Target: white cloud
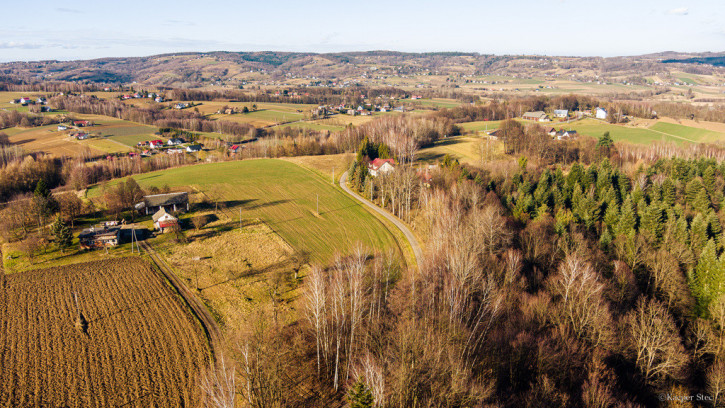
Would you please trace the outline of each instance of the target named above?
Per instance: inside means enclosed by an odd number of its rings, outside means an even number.
[[[682,15],[682,16],[690,14],[689,13],[689,9],[686,7],[679,7],[681,8],[676,8],[668,10],[666,14],[673,15]]]
[[[10,41],[8,42],[0,42],[0,49],[37,49],[45,47],[40,44],[29,43]]]

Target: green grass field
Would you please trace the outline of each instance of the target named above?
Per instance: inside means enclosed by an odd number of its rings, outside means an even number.
[[[198,189],[214,199],[226,202],[227,206],[225,213],[238,220],[240,208],[244,219],[259,218],[267,224],[294,248],[308,253],[312,261],[327,262],[338,252],[346,253],[358,242],[371,249],[382,250],[393,248],[400,253],[394,237],[386,227],[358,203],[329,181],[310,171],[288,161],[272,159],[260,159],[189,166],[139,175],[133,178],[144,188],[167,185],[173,188],[188,186]],[[87,196],[92,197],[101,194],[101,187],[90,188]],[[316,203],[318,195],[320,215],[316,215]]]
[[[700,142],[712,142],[725,140],[725,134],[709,130],[682,125],[663,122],[658,122],[649,128],[649,129],[674,135]]]
[[[663,133],[645,128],[635,128],[619,125],[615,125],[593,119],[584,119],[564,126],[552,125],[557,128],[572,129],[583,135],[600,138],[607,130],[614,141],[625,141],[636,144],[648,144],[659,141],[674,142],[680,144],[694,141],[682,136]]]
[[[500,125],[502,121],[501,120],[497,121],[480,121],[461,123],[457,125],[465,131],[470,132],[490,131],[497,129]]]
[[[308,129],[320,131],[323,130],[327,130],[332,132],[345,130],[345,126],[328,125],[316,123],[304,122],[296,122],[294,123],[290,123],[279,126],[282,127],[291,127]]]

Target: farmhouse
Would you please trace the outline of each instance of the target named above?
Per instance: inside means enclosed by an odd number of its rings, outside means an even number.
[[[189,206],[188,193],[184,192],[175,192],[177,193],[159,194],[144,196],[143,200],[134,206],[136,210],[147,215],[156,213],[162,208],[169,212],[173,212],[180,211],[185,212],[189,210]]]
[[[569,131],[562,130],[558,130],[560,131],[556,132],[555,136],[557,140],[564,140],[573,138],[577,136],[579,134],[574,130],[567,130]]]
[[[170,214],[166,212],[164,208],[159,209],[152,217],[154,223],[154,227],[163,233],[170,230],[174,227],[178,225],[178,219]]]
[[[393,159],[384,159],[376,158],[368,164],[368,171],[370,175],[375,177],[379,174],[386,174],[394,170],[394,165],[395,163]]]
[[[596,110],[595,117],[598,119],[606,119],[608,114],[606,110],[602,108],[598,107]]]
[[[171,146],[174,145],[180,145],[184,143],[185,142],[183,139],[179,138],[172,138],[168,140],[167,144]]]
[[[163,147],[164,143],[162,140],[153,140],[149,142],[149,146],[152,148],[158,148]]]
[[[202,146],[197,144],[195,145],[190,145],[186,147],[187,152],[191,153],[194,152],[199,152],[202,150]]]
[[[559,110],[554,110],[554,115],[558,118],[566,118],[568,117],[568,113],[569,111],[565,109],[561,109]]]
[[[100,226],[95,226],[88,229],[84,229],[78,236],[81,249],[88,249],[117,246],[120,241],[120,234],[121,226],[108,226],[102,225]]]
[[[522,117],[524,120],[528,120],[542,122],[547,122],[551,120],[548,117],[545,112],[541,111],[537,111],[533,112],[528,112],[524,113]]]
[[[70,135],[78,140],[84,140],[89,138],[90,136],[90,135],[84,132],[79,132],[75,133],[71,134],[73,135]]]
[[[85,120],[81,120],[79,121],[73,121],[73,125],[77,127],[84,127],[91,126],[91,124],[89,121]]]

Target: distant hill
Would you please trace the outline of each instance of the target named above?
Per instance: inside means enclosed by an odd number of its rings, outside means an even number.
[[[720,67],[725,67],[725,56],[715,56],[713,57],[700,57],[681,59],[671,59],[663,60],[662,63],[674,63],[697,64],[703,64],[715,66]]]
[[[631,81],[648,76],[659,75],[677,70],[700,74],[725,73],[721,65],[703,62],[688,66],[667,64],[673,62],[722,61],[722,56],[670,52],[629,57],[614,57],[610,58],[524,55],[493,55],[457,52],[412,53],[383,51],[330,53],[325,54],[286,52],[197,52],[166,54],[143,57],[93,59],[95,60],[16,62],[0,64],[0,76],[18,82],[29,83],[54,80],[92,82],[99,83],[136,83],[161,87],[243,86],[247,81],[281,83],[297,80],[296,84],[311,85],[334,82],[365,83],[394,76],[440,75],[460,78],[466,75],[502,75],[522,77],[576,77],[597,81],[601,79],[615,79]]]

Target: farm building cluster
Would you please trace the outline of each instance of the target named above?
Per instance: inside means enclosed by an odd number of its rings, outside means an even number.
[[[175,193],[157,194],[144,196],[142,201],[134,205],[135,211],[142,215],[150,215],[155,229],[162,233],[168,232],[176,228],[179,224],[179,219],[174,214],[189,212],[189,201],[187,192],[173,192]],[[83,230],[78,236],[81,249],[90,249],[114,247],[135,237],[137,239],[145,237],[145,229],[127,225],[123,222],[113,221],[107,221]]]
[[[551,116],[544,111],[530,111],[522,114],[521,118],[525,120],[537,122],[552,122],[552,116],[557,119],[568,120],[572,115],[576,118],[579,118],[587,116],[594,116],[595,118],[603,120],[607,118],[608,114],[607,110],[598,106],[593,113],[591,110],[575,111],[570,112],[568,109],[555,109]]]

